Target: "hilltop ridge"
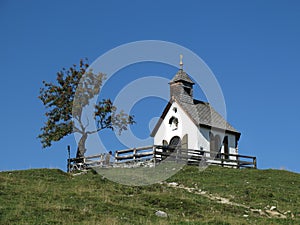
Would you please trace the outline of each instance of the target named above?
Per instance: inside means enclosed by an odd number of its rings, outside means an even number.
[[[73,176],[56,169],[38,169],[18,171],[0,172],[0,224],[7,224],[151,224],[295,224],[300,224],[300,174],[279,170],[232,169],[212,166],[203,171],[199,171],[197,167],[186,166],[178,173],[162,183],[142,187],[126,186],[112,182],[91,171],[86,174],[78,176]],[[166,213],[168,217],[159,217],[155,214],[158,210]]]

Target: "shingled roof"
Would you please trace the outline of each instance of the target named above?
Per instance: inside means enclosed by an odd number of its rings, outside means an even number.
[[[152,137],[154,137],[157,131],[165,117],[172,104],[173,101],[176,101],[183,109],[193,121],[197,126],[208,126],[208,127],[220,129],[226,131],[232,132],[239,136],[240,136],[240,132],[237,130],[224,119],[209,103],[193,99],[193,103],[191,103],[184,101],[180,101],[180,100],[176,98],[172,98],[167,105],[164,110],[161,116],[161,118],[156,125],[151,134]]]
[[[173,78],[170,83],[181,81],[184,81],[188,83],[194,84],[194,83],[190,78],[186,72],[182,69],[179,69],[179,70]]]
[[[192,104],[187,102],[179,101],[178,102],[179,105],[181,105],[185,112],[193,119],[196,124],[202,126],[200,125],[208,126],[214,128],[218,128],[223,130],[230,131],[236,133],[241,133],[238,131],[223,118],[209,103],[193,99],[193,103]]]
[[[191,89],[194,83],[186,72],[182,68],[183,64],[181,60],[179,70],[170,82],[171,94],[171,99],[165,108],[161,116],[159,121],[156,125],[151,134],[152,138],[156,133],[157,131],[168,112],[173,102],[176,101],[182,108],[192,120],[196,126],[205,126],[220,129],[229,132],[235,133],[239,138],[240,132],[238,131],[223,118],[209,103],[193,99],[192,91],[188,93],[185,90],[184,83],[190,84]],[[184,84],[182,85],[175,85],[178,84]]]

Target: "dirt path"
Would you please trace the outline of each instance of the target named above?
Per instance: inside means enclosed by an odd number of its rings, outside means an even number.
[[[243,204],[238,203],[230,201],[228,198],[222,197],[216,194],[207,193],[207,192],[200,189],[195,188],[187,187],[181,184],[179,184],[175,182],[170,182],[172,183],[164,183],[169,187],[179,189],[183,189],[191,193],[203,196],[209,199],[218,203],[223,204],[240,207],[244,208],[246,212],[249,212],[243,215],[244,217],[248,217],[250,212],[257,215],[272,218],[287,218],[287,215],[290,215],[293,219],[294,215],[289,211],[283,213],[278,211],[276,207],[272,206],[268,209],[269,208],[261,209],[254,209],[250,207]]]

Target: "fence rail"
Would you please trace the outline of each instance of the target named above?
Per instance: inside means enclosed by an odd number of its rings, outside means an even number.
[[[154,146],[146,146],[144,147],[134,148],[122,150],[119,150],[115,152],[115,162],[118,163],[124,162],[127,161],[133,161],[138,159],[141,160],[146,160],[154,157]]]
[[[159,162],[167,158],[170,160],[185,161],[189,164],[198,164],[202,159],[211,164],[215,164],[225,166],[231,166],[239,168],[242,167],[250,167],[257,168],[257,164],[256,157],[236,154],[214,153],[209,151],[192,149],[172,148],[164,146],[155,145],[153,146],[147,146],[145,147],[128,149],[116,151],[115,158],[117,163],[128,162],[138,160],[146,160],[152,157],[155,162]]]
[[[245,167],[250,168],[257,168],[257,162],[256,157],[244,155],[234,154],[216,153],[208,151],[194,149],[172,148],[166,146],[152,145],[154,146],[149,146],[120,150],[115,151],[115,159],[114,163],[117,164],[132,162],[151,160],[152,159],[154,163],[158,163],[165,159],[172,160],[179,162],[184,162],[191,165],[199,165],[199,163],[204,162],[210,164],[239,168]],[[93,167],[100,166],[106,166],[110,164],[110,155],[106,154],[99,154],[80,158],[74,158],[68,159],[68,171],[88,169]]]
[[[67,160],[67,168],[68,172],[80,170],[84,170],[99,166],[103,166],[109,163],[109,160],[108,155],[110,154],[95,154],[97,155],[92,155],[84,157],[76,158],[71,158]]]

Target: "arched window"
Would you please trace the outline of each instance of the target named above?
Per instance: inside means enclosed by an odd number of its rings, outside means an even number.
[[[179,147],[179,149],[181,145],[181,141],[180,137],[176,136],[175,136],[170,140],[169,147],[171,152],[172,152],[177,148]]]
[[[176,130],[178,127],[178,119],[176,117],[172,116],[169,120],[169,123],[172,129],[172,130]]]

